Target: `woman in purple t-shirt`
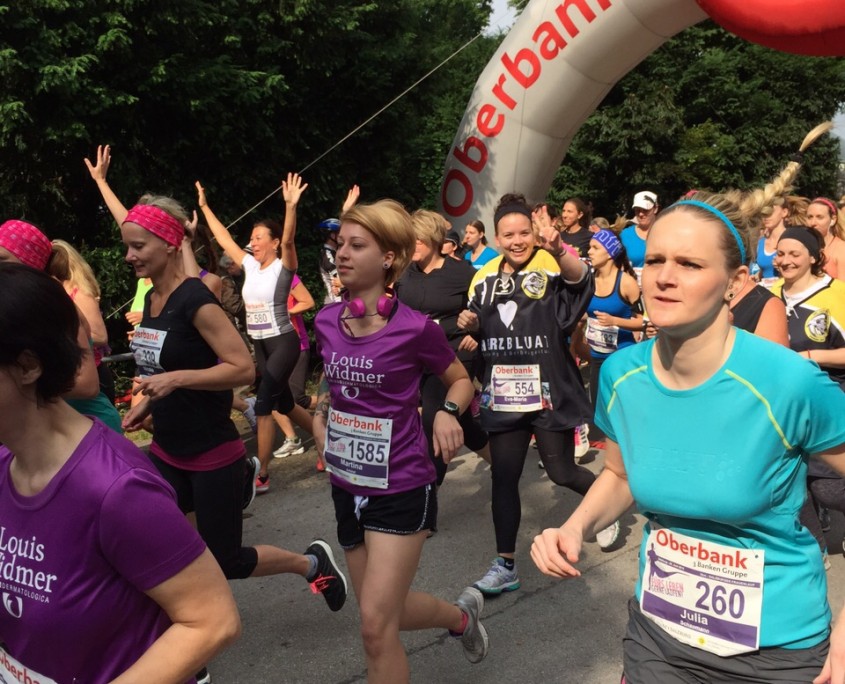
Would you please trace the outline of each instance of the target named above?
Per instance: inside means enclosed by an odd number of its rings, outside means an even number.
[[[356,206],[343,214],[336,259],[339,277],[346,290],[341,302],[324,306],[314,322],[325,371],[314,421],[314,436],[330,473],[340,544],[344,548],[361,615],[369,683],[408,682],[408,661],[399,637],[400,629],[446,628],[462,639],[466,657],[475,664],[487,653],[487,633],[478,620],[484,601],[479,591],[467,587],[453,605],[427,594],[410,590],[428,531],[436,524],[437,505],[434,468],[430,459],[418,409],[420,379],[425,371],[438,375],[448,391],[433,426],[433,451],[448,462],[461,445],[463,436],[457,418],[468,406],[474,393],[472,384],[438,324],[395,299],[388,285],[395,282],[409,263],[417,244],[408,213],[394,200]]]
[[[5,324],[0,342],[0,460],[0,518],[3,522],[0,566],[4,579],[4,610],[0,610],[0,680],[105,683],[122,676],[126,681],[193,682],[193,674],[238,636],[240,625],[234,599],[218,564],[177,507],[173,490],[164,482],[140,450],[100,422],[78,414],[59,398],[74,383],[82,353],[77,343],[78,312],[60,284],[45,274],[23,264],[0,263],[0,318]]]

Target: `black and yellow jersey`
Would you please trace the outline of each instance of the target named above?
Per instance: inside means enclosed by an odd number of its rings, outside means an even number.
[[[556,259],[544,250],[538,249],[523,268],[513,273],[503,272],[503,257],[497,257],[483,266],[474,277],[469,290],[469,308],[479,316],[479,349],[485,362],[482,380],[482,427],[489,432],[506,431],[522,420],[526,413],[532,413],[531,424],[541,429],[562,430],[588,422],[592,413],[577,366],[569,351],[569,335],[584,314],[594,291],[594,279],[589,269],[579,283],[568,283],[562,278]]]
[[[796,352],[810,351],[818,349],[837,349],[845,347],[845,289],[845,282],[825,276],[819,288],[800,301],[788,301],[783,292],[784,280],[780,280],[772,287],[772,293],[782,299],[786,305],[790,346]],[[845,386],[845,368],[838,368],[819,366],[835,381]]]

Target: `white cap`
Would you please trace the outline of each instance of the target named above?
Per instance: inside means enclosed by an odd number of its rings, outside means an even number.
[[[655,193],[648,191],[642,191],[635,194],[632,205],[632,209],[641,208],[647,210],[651,210],[657,203],[657,197]]]

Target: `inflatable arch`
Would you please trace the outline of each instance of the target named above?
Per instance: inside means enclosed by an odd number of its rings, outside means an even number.
[[[476,83],[446,163],[440,196],[440,211],[460,230],[467,221],[478,218],[490,224],[497,199],[507,191],[522,191],[530,200],[543,199],[576,131],[601,102],[615,82],[675,34],[709,16],[730,31],[743,38],[778,50],[810,55],[845,55],[845,0],[532,0],[525,8]]]

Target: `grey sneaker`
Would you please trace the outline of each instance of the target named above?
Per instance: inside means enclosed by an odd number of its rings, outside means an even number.
[[[475,588],[467,587],[456,600],[455,604],[467,617],[467,623],[463,632],[460,636],[465,656],[470,663],[478,663],[486,657],[489,647],[489,640],[486,630],[480,621],[480,615],[483,609],[484,601],[482,594]]]
[[[260,460],[255,456],[251,456],[246,459],[246,476],[245,474],[243,501],[242,507],[244,510],[248,508],[254,500],[256,495],[256,482],[260,468]]]
[[[500,558],[496,558],[490,568],[483,578],[472,585],[484,594],[493,595],[497,595],[506,592],[514,591],[520,588],[520,582],[516,568],[512,570],[507,569],[503,564]]]
[[[619,537],[620,527],[618,520],[610,526],[600,531],[596,535],[596,541],[601,549],[607,549],[613,545]]]
[[[273,452],[274,457],[279,458],[284,458],[291,455],[296,455],[304,453],[305,449],[299,437],[294,438],[286,438],[282,446]]]

